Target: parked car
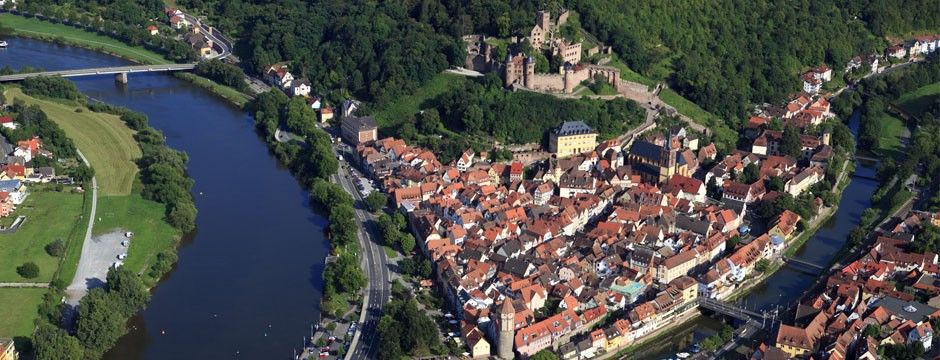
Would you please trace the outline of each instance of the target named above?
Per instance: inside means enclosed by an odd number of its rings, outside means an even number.
[[[126,259],[127,255],[126,253],[122,253],[117,256],[117,259],[122,260]]]

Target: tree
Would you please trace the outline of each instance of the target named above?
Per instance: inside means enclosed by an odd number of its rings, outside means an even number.
[[[739,243],[740,243],[741,239],[739,235],[735,235],[726,240],[726,249],[727,251],[731,251],[736,248]]]
[[[757,262],[755,266],[755,269],[760,272],[765,272],[769,269],[770,263],[766,258],[762,258],[757,261]]]
[[[125,331],[124,324],[126,319],[119,310],[122,306],[116,297],[109,294],[101,288],[91,289],[80,302],[76,323],[76,336],[81,344],[86,348],[86,357],[97,358],[113,345]]]
[[[40,269],[38,265],[33,262],[27,262],[16,268],[17,273],[24,278],[29,279],[35,278],[40,274]]]
[[[169,223],[178,229],[184,232],[192,231],[195,227],[195,219],[197,210],[191,201],[181,201],[174,204],[169,210],[167,217]]]
[[[41,323],[37,328],[33,336],[33,342],[35,358],[39,360],[78,359],[83,358],[84,350],[79,342],[76,338],[69,335],[66,331],[51,324],[45,323]]]
[[[380,210],[387,204],[388,200],[387,196],[378,191],[373,191],[366,197],[365,202],[367,206],[372,212],[376,212]]]
[[[751,184],[759,179],[759,169],[755,163],[752,162],[746,165],[743,172],[743,178],[740,182],[747,184]]]
[[[707,196],[713,199],[717,199],[721,197],[720,196],[721,188],[718,186],[716,177],[712,176],[706,185],[706,190]]]
[[[150,294],[146,286],[137,274],[129,270],[125,267],[120,267],[115,269],[111,269],[107,275],[107,286],[109,295],[116,296],[120,305],[118,309],[126,316],[129,317],[146,306],[150,299]]]
[[[781,154],[788,155],[795,158],[799,158],[802,152],[802,143],[800,137],[800,133],[799,129],[791,125],[787,125],[784,129],[781,142],[779,147],[779,151]]]
[[[400,245],[403,253],[407,254],[411,252],[414,248],[416,244],[415,237],[411,234],[405,234],[401,236]]]
[[[60,257],[64,255],[65,247],[65,243],[61,239],[57,239],[52,242],[46,245],[45,249],[47,253],[51,256],[56,257]]]
[[[559,357],[554,353],[548,349],[543,349],[532,356],[531,360],[559,360]]]
[[[772,177],[771,177],[767,184],[767,189],[773,191],[783,191],[785,184],[783,180],[778,176],[774,176]]]

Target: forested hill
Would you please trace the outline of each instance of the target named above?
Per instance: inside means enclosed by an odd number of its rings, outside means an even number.
[[[884,36],[903,36],[922,31],[932,32],[940,29],[940,17],[936,16],[940,0],[825,0],[779,1],[757,0],[604,0],[572,0],[570,6],[579,13],[582,26],[615,48],[633,69],[653,78],[669,80],[670,85],[687,98],[726,119],[741,118],[746,112],[747,103],[776,102],[788,93],[799,89],[799,73],[811,66],[825,63],[840,71],[852,56],[864,53],[882,53],[886,44]]]
[[[181,0],[176,3],[184,9],[194,9],[197,13],[206,15],[224,31],[237,36],[236,53],[245,63],[246,69],[258,71],[274,62],[289,60],[293,71],[310,79],[315,93],[325,94],[345,90],[355,96],[381,104],[395,97],[408,94],[451,64],[463,61],[463,45],[459,43],[458,29],[453,27],[446,12],[432,11],[421,2],[398,1],[373,2],[369,1],[312,1],[290,0],[267,1],[225,0]]]

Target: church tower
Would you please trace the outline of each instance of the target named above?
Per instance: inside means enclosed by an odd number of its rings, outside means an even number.
[[[511,303],[511,299],[507,297],[500,308],[499,319],[498,352],[498,358],[508,360],[514,358],[513,345],[515,333],[514,326],[515,310]]]
[[[672,138],[667,136],[665,144],[662,147],[659,162],[659,169],[660,171],[659,182],[662,183],[666,181],[674,175],[677,171],[676,165],[677,163],[677,152],[673,148]]]

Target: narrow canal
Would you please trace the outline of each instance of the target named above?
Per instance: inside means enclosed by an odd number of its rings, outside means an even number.
[[[152,301],[148,308],[132,320],[133,328],[105,358],[110,359],[268,359],[287,358],[302,345],[302,337],[318,319],[323,263],[328,247],[322,231],[325,221],[310,208],[307,194],[285,168],[280,167],[256,134],[251,116],[203,90],[166,74],[132,74],[128,85],[117,86],[111,76],[79,78],[74,80],[83,92],[96,99],[137,110],[149,115],[151,125],[165,133],[169,146],[189,153],[189,174],[195,181],[194,194],[198,210],[197,231],[186,238],[179,252],[179,264],[154,291]],[[27,66],[58,70],[126,64],[124,60],[86,50],[14,37],[6,50],[0,50],[0,66],[20,67]]]
[[[878,189],[878,182],[872,179],[875,172],[874,165],[859,162],[848,186],[843,192],[837,212],[795,253],[794,258],[827,267],[845,243],[851,230],[858,225],[862,212],[870,206],[871,195]],[[739,300],[740,304],[752,309],[761,310],[773,310],[777,305],[784,306],[795,303],[813,283],[817,277],[806,270],[785,265],[763,282],[753,288],[748,295]],[[709,318],[701,318],[690,325],[677,330],[661,341],[639,350],[635,356],[626,358],[649,359],[666,359],[673,358],[677,352],[685,351],[693,343],[697,343],[714,333],[721,325],[720,321]],[[849,127],[857,137],[859,117],[857,111],[850,120]]]

